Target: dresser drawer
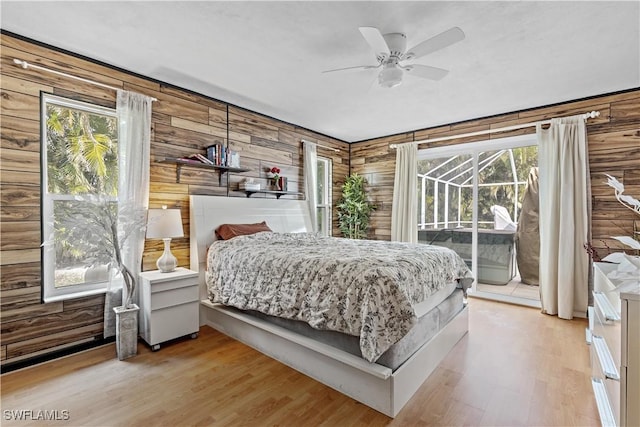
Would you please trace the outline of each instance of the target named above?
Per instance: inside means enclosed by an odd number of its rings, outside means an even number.
[[[592,379],[592,385],[599,415],[602,427],[616,427],[620,424],[616,420],[611,404],[607,396],[606,390],[600,379]]]
[[[613,308],[608,299],[598,293],[594,293],[594,306],[593,313],[595,314],[593,335],[603,338],[605,341],[617,370],[621,365],[621,336],[622,330],[620,316]]]
[[[606,396],[607,405],[610,407],[611,415],[615,421],[614,425],[618,425],[620,410],[620,389],[619,370],[617,369],[613,372],[608,372],[612,370],[610,354],[607,354],[608,350],[604,346],[604,340],[600,337],[594,336],[591,346],[592,376],[593,381],[599,382],[600,393]],[[613,380],[614,375],[617,379]]]
[[[599,378],[606,378],[616,380],[620,379],[619,367],[613,359],[605,340],[601,337],[594,335],[592,339],[591,348],[592,376]]]
[[[199,286],[192,284],[191,285],[162,291],[154,291],[151,295],[151,305],[150,307],[152,311],[162,309],[167,307],[179,305],[192,302],[197,302],[199,298]]]

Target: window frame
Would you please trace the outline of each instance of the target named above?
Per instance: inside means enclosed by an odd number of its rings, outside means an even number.
[[[322,183],[324,186],[324,190],[322,194],[324,200],[317,200],[317,210],[324,210],[324,230],[321,229],[317,230],[326,236],[332,236],[332,159],[327,157],[317,156],[317,163],[323,163],[325,170],[324,179]],[[317,185],[321,185],[320,180],[318,180]],[[317,190],[320,190],[319,186]]]
[[[55,250],[54,245],[49,238],[53,233],[54,202],[58,201],[75,200],[75,194],[48,193],[48,164],[47,105],[52,104],[63,107],[82,111],[87,113],[112,117],[117,120],[117,113],[116,109],[54,95],[49,93],[41,92],[40,103],[41,159],[40,163],[41,173],[40,193],[41,209],[41,236],[42,240],[41,261],[42,268],[41,273],[41,298],[44,303],[53,302],[105,293],[109,285],[109,281],[86,282],[65,287],[55,288]],[[107,197],[111,200],[117,201],[117,197]]]

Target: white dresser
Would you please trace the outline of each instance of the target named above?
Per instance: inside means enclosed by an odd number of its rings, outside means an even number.
[[[591,344],[592,383],[601,421],[603,426],[640,426],[640,290],[620,293],[613,291],[614,284],[606,275],[617,268],[617,264],[594,263],[594,306],[589,308],[589,329],[587,337]]]
[[[174,272],[164,273],[157,270],[141,273],[140,306],[141,313],[140,326],[141,336],[151,347],[155,351],[160,348],[160,343],[187,335],[196,338],[199,330],[199,296],[198,273],[184,268],[177,268]]]

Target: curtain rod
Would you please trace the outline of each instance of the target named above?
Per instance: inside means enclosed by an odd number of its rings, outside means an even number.
[[[76,76],[62,72],[44,67],[37,65],[32,64],[22,60],[14,58],[13,61],[15,64],[20,66],[24,69],[32,68],[35,69],[48,72],[65,77],[73,79],[94,85],[105,88],[117,91],[119,90],[123,90],[122,88],[118,88],[91,80]],[[151,96],[152,101],[157,101],[157,99]]]
[[[538,125],[551,124],[551,118],[547,120],[539,121],[505,127],[485,130],[456,135],[442,137],[418,141],[418,145],[426,143],[436,142],[455,139],[488,134],[497,133],[521,129]],[[581,117],[584,119],[599,117],[600,113],[599,111],[591,111],[591,112],[582,114]],[[399,144],[390,144],[389,149],[396,149]]]
[[[322,145],[315,143],[317,147],[323,148],[324,149],[331,150],[335,152],[340,152],[340,149],[335,148],[327,146]],[[303,140],[301,140],[302,143],[307,142],[312,143],[314,142]]]

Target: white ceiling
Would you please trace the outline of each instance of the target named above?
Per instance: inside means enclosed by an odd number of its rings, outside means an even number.
[[[486,2],[452,1],[259,2],[131,1],[55,2],[2,1],[0,7],[2,29],[289,122],[349,142],[592,96],[640,86],[640,1],[587,1],[565,2],[538,1]],[[397,88],[385,89],[374,83],[377,69],[323,74],[323,70],[359,65],[376,65],[374,54],[359,32],[359,26],[376,26],[383,33],[404,32],[410,47],[456,25],[466,33],[466,40],[414,61],[418,63],[449,69],[450,73],[438,82],[407,76]]]

